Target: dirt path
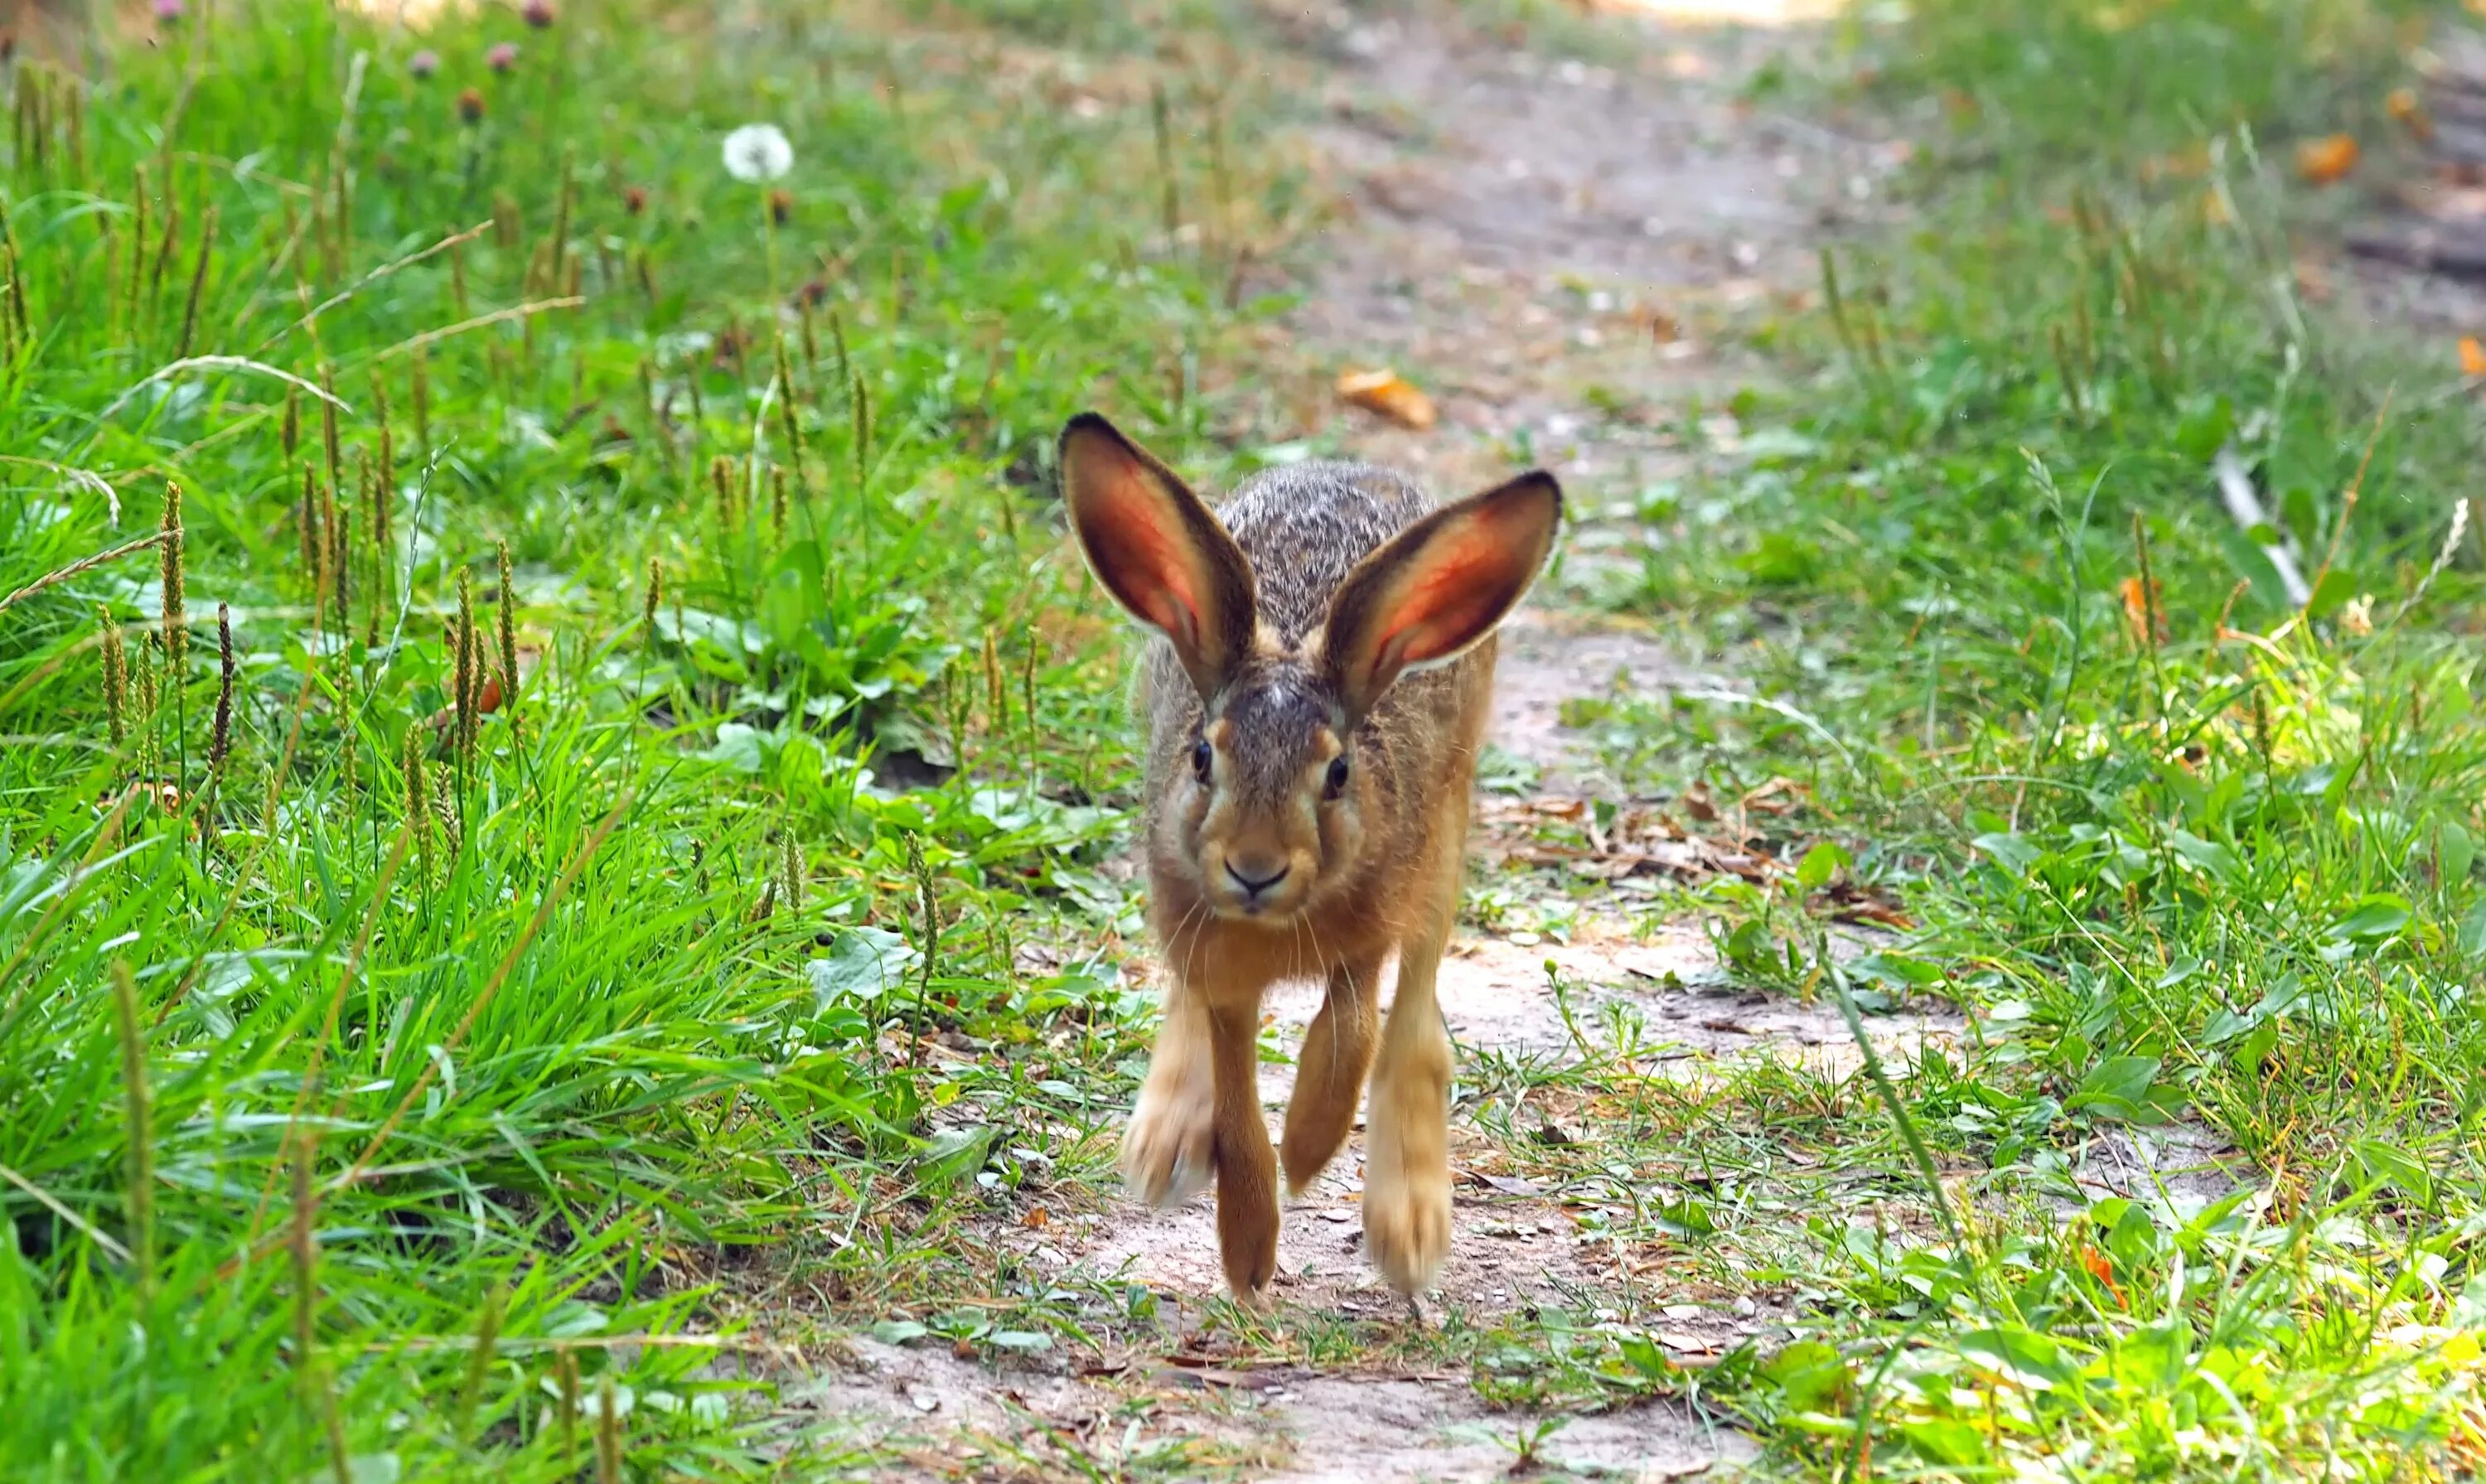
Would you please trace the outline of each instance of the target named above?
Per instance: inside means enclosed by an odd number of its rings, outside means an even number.
[[[1464,931],[1443,970],[1440,996],[1463,1054],[1575,1064],[1583,1054],[1546,971],[1550,959],[1579,1025],[1595,1026],[1611,1006],[1644,1023],[1655,1075],[1694,1078],[1722,1058],[1775,1056],[1837,1063],[1854,1050],[1837,1012],[1730,986],[1699,922],[1651,921],[1630,872],[1589,896],[1523,862],[1539,828],[1590,798],[1635,806],[1563,719],[1566,701],[1727,683],[1691,673],[1652,636],[1593,618],[1579,595],[1633,560],[1635,492],[1735,448],[1731,420],[1709,419],[1696,454],[1676,426],[1689,398],[1716,398],[1753,370],[1713,346],[1706,331],[1810,281],[1813,241],[1869,204],[1879,164],[1872,151],[1737,106],[1736,84],[1790,34],[1709,29],[1663,34],[1605,64],[1538,55],[1412,7],[1387,16],[1292,12],[1287,40],[1327,82],[1316,143],[1356,209],[1313,247],[1306,300],[1284,334],[1330,367],[1394,365],[1432,392],[1441,422],[1422,432],[1355,415],[1347,438],[1359,455],[1414,469],[1446,493],[1490,481],[1524,448],[1565,480],[1575,519],[1564,568],[1505,638],[1494,740],[1534,790],[1489,801],[1478,845],[1516,890],[1574,903],[1560,942],[1524,926]],[[1042,1476],[1073,1457],[1133,1470],[1151,1438],[1247,1477],[1296,1480],[1485,1479],[1507,1476],[1530,1418],[1486,1408],[1464,1366],[1417,1372],[1360,1364],[1233,1369],[1195,1355],[998,1370],[937,1348],[865,1343],[847,1367],[788,1394],[796,1412],[916,1447],[920,1466],[969,1474]],[[1431,1305],[1434,1324],[1474,1326],[1594,1294],[1689,1355],[1719,1353],[1769,1324],[1750,1304],[1677,1292],[1526,1181],[1496,1174],[1492,1139],[1464,1119],[1453,1128],[1457,1241]],[[1149,1213],[1115,1196],[1100,1209],[986,1237],[1020,1262],[1063,1280],[1143,1284],[1177,1312],[1177,1335],[1211,1307],[1220,1286],[1210,1205]],[[1286,1216],[1274,1324],[1395,1323],[1398,1308],[1361,1252],[1359,1141]],[[1658,1479],[1711,1472],[1751,1455],[1750,1445],[1682,1408],[1650,1405],[1570,1421],[1543,1443],[1543,1462],[1590,1476]],[[1955,1022],[1924,1013],[1883,1020],[1893,1050],[1950,1033]],[[1311,985],[1277,995],[1271,1009],[1290,1049],[1318,1001]],[[1262,1073],[1273,1120],[1292,1079],[1288,1064]]]

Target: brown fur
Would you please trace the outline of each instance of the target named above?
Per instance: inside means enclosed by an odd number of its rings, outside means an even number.
[[[1250,481],[1213,514],[1172,472],[1091,414],[1063,433],[1064,494],[1083,548],[1110,592],[1162,634],[1146,660],[1144,708],[1149,722],[1147,854],[1151,920],[1169,964],[1164,1027],[1124,1143],[1125,1174],[1153,1202],[1179,1200],[1214,1171],[1225,1273],[1238,1296],[1257,1297],[1275,1275],[1280,1158],[1270,1148],[1258,1103],[1257,1035],[1264,990],[1284,979],[1322,980],[1327,996],[1308,1033],[1280,1152],[1289,1186],[1300,1191],[1342,1145],[1368,1070],[1373,1085],[1365,1205],[1369,1252],[1391,1284],[1411,1296],[1431,1282],[1450,1238],[1446,1124],[1451,1051],[1433,998],[1434,975],[1454,921],[1476,757],[1488,713],[1497,624],[1540,566],[1560,516],[1560,491],[1541,473],[1438,509],[1403,476],[1355,465],[1315,463],[1280,468]],[[1396,997],[1386,1028],[1377,1013],[1378,975],[1394,954],[1399,963]],[[1196,775],[1201,744],[1208,745],[1209,778]]]

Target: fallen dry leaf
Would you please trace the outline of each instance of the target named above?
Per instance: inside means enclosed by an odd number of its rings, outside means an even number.
[[[2085,1244],[2082,1250],[2082,1258],[2088,1272],[2105,1285],[2120,1306],[2127,1306],[2127,1302],[2122,1291],[2113,1276],[2112,1264],[2094,1248]]]
[[[1438,420],[1433,401],[1423,392],[1397,375],[1394,371],[1386,369],[1367,371],[1349,371],[1339,376],[1337,391],[1346,401],[1417,430],[1430,429]]]
[[[2118,589],[2129,629],[2138,640],[2152,641],[2162,644],[2169,638],[2160,585],[2153,580],[2145,591],[2141,577],[2128,576],[2120,580]]]
[[[2336,134],[2300,144],[2296,158],[2299,175],[2311,184],[2328,185],[2344,179],[2358,164],[2360,151],[2357,141],[2348,134]]]
[[[2472,377],[2486,376],[2486,344],[2482,344],[2478,337],[2462,337],[2458,344],[2458,360],[2463,374]]]
[[[2389,116],[2408,129],[2411,135],[2421,142],[2430,140],[2433,134],[2433,125],[2430,118],[2424,111],[2415,91],[2405,86],[2391,91],[2386,97],[2386,109]]]
[[[1886,893],[1843,880],[1827,888],[1824,893],[1835,906],[1834,916],[1841,921],[1866,922],[1901,931],[1913,930],[1917,923]]]

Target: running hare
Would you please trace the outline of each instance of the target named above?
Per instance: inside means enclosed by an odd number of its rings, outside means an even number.
[[[1446,1138],[1452,1052],[1434,996],[1436,970],[1456,916],[1476,756],[1488,717],[1496,626],[1524,593],[1550,551],[1561,511],[1558,482],[1540,471],[1440,508],[1400,474],[1333,461],[1284,466],[1253,478],[1214,513],[1174,473],[1091,412],[1071,420],[1061,438],[1061,468],[1069,519],[1091,568],[1118,603],[1161,635],[1146,656],[1144,703],[1149,720],[1146,842],[1152,921],[1171,972],[1156,1052],[1123,1141],[1122,1169],[1140,1195],[1162,1207],[1188,1198],[1216,1175],[1220,1255],[1233,1293],[1257,1300],[1275,1277],[1279,1222],[1276,1171],[1256,1081],[1262,993],[1275,981],[1324,980],[1327,1000],[1308,1029],[1280,1155],[1291,1189],[1306,1187],[1343,1143],[1368,1065],[1373,1077],[1363,1208],[1369,1256],[1394,1288],[1412,1299],[1436,1277],[1451,1236]],[[1380,969],[1395,950],[1400,968],[1386,1031],[1376,1003]]]

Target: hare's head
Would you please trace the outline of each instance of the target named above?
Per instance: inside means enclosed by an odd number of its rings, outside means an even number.
[[[1259,619],[1255,574],[1243,550],[1207,506],[1172,471],[1092,413],[1067,426],[1060,447],[1063,490],[1072,527],[1093,572],[1120,606],[1165,637],[1201,701],[1197,729],[1178,740],[1182,762],[1150,804],[1176,840],[1167,866],[1188,875],[1201,899],[1225,917],[1283,922],[1395,843],[1373,825],[1374,772],[1389,760],[1363,724],[1400,675],[1453,661],[1487,636],[1525,592],[1549,552],[1560,518],[1561,491],[1551,476],[1535,472],[1422,517],[1368,552],[1330,595],[1326,616],[1295,644]],[[1391,792],[1402,795],[1426,781],[1396,780]]]

